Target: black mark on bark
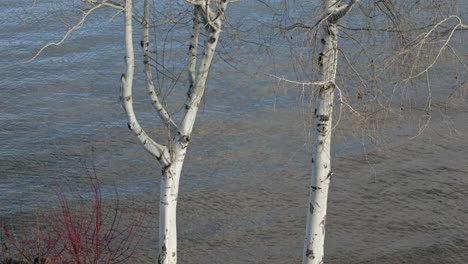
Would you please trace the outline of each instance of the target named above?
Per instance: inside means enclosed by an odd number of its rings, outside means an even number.
[[[183,135],[185,136],[183,136],[178,140],[183,144],[187,144],[190,140],[189,136]]]
[[[330,120],[330,116],[328,115],[317,115],[316,117],[318,118],[320,122],[325,122]]]
[[[312,186],[311,185],[311,190],[315,192],[316,190],[320,190],[321,188],[320,187]]]
[[[164,262],[165,257],[167,253],[166,252],[167,250],[165,245],[163,245],[161,249],[161,252],[158,259],[158,264],[163,264]]]
[[[322,220],[320,224],[322,227],[322,234],[325,234],[325,220],[326,219]]]

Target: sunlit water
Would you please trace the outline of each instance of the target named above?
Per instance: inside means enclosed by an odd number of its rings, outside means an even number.
[[[136,263],[154,263],[156,258],[159,183],[160,169],[153,159],[144,151],[127,129],[125,116],[119,102],[119,78],[124,69],[121,18],[104,23],[95,16],[62,47],[48,49],[30,65],[19,64],[47,41],[61,39],[60,27],[47,23],[24,24],[19,18],[27,18],[28,5],[13,0],[1,2],[0,31],[0,143],[0,216],[6,219],[28,215],[36,209],[45,207],[54,197],[49,187],[57,181],[79,188],[86,188],[83,166],[95,167],[102,182],[104,198],[118,194],[123,212],[130,216],[146,206],[147,235],[140,258]],[[304,101],[301,88],[280,90],[271,79],[253,79],[234,71],[219,58],[207,88],[207,95],[197,121],[185,164],[181,184],[178,214],[180,263],[298,263],[301,257],[310,171],[309,119],[302,113]],[[466,119],[466,107],[456,106],[449,109],[450,120],[435,114],[432,126],[421,136],[411,141],[406,140],[417,132],[409,128],[391,136],[393,144],[383,152],[373,148],[369,155],[361,152],[360,142],[344,130],[336,136],[334,169],[335,173],[330,194],[326,249],[328,263],[468,263],[468,200]],[[143,93],[143,81],[138,81],[137,112],[145,127],[159,140],[164,140],[157,118]],[[42,13],[49,6],[38,1],[32,12]],[[233,14],[246,16],[241,7],[231,6]],[[243,69],[255,72],[257,68],[246,63]],[[178,88],[173,94],[184,94],[183,85]],[[251,20],[269,22],[264,17]],[[104,21],[113,16],[109,11]]]

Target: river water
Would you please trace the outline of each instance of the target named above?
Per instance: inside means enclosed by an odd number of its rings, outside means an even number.
[[[46,207],[55,198],[49,187],[56,182],[79,189],[87,186],[82,167],[94,167],[102,183],[104,200],[118,194],[124,216],[130,217],[146,207],[144,244],[139,259],[131,263],[156,263],[159,184],[160,168],[136,141],[126,127],[126,119],[119,102],[119,78],[124,69],[121,18],[111,19],[114,14],[109,11],[90,17],[88,22],[62,46],[49,48],[31,64],[20,64],[48,40],[60,40],[64,29],[50,20],[27,22],[47,10],[60,9],[62,4],[51,1],[26,1],[2,0],[1,6],[0,55],[0,123],[0,217],[9,220],[31,216],[36,209]],[[299,263],[301,258],[310,172],[309,109],[305,107],[302,87],[285,88],[268,78],[253,78],[233,69],[220,58],[228,58],[229,43],[225,40],[208,85],[206,98],[196,123],[181,181],[178,215],[179,249],[179,263]],[[334,136],[334,177],[330,192],[326,247],[327,263],[468,263],[468,214],[467,107],[457,102],[434,114],[430,125],[422,135],[410,140],[417,132],[418,113],[410,120],[390,119],[384,143],[376,147],[366,144],[352,128],[352,121],[345,117]],[[142,123],[154,137],[164,141],[163,131],[144,94],[142,81],[137,81],[136,108]],[[180,55],[175,51],[188,46],[179,33],[170,36],[174,43],[165,47],[170,67],[177,68]],[[250,21],[245,11],[255,8],[265,13],[260,5],[233,5],[232,14],[247,24],[251,21],[269,21],[261,15]],[[275,65],[271,72],[290,73],[286,63],[280,64],[287,57],[282,51],[274,55]],[[252,43],[246,44],[245,48],[252,48],[250,55],[241,58],[254,61],[264,46],[257,47],[258,54],[253,53]],[[258,71],[258,65],[245,63],[240,68],[251,73]],[[176,85],[171,98],[185,92],[183,83]],[[180,102],[171,109],[178,110]]]

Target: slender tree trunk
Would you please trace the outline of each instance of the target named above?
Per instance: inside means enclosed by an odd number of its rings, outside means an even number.
[[[178,180],[181,174],[181,169],[177,170],[174,169],[175,165],[171,165],[163,170],[161,179],[160,202],[160,211],[159,234],[159,252],[158,263],[168,264],[169,263],[173,264],[177,263],[177,238],[176,215],[178,192]]]
[[[330,153],[332,120],[333,103],[338,56],[337,50],[338,44],[338,29],[337,24],[338,20],[350,11],[352,7],[357,1],[350,0],[347,5],[341,6],[337,5],[338,0],[323,0],[323,8],[325,16],[321,23],[322,30],[320,38],[321,50],[318,60],[320,71],[320,85],[316,102],[316,107],[314,113],[314,144],[312,162],[312,178],[311,182],[305,242],[303,256],[303,264],[323,264],[327,202],[329,186],[332,174]]]
[[[195,2],[187,1],[194,4],[194,10],[193,29],[189,49],[188,70],[189,87],[188,91],[184,117],[179,128],[174,123],[165,112],[158,111],[170,130],[171,131],[177,131],[170,141],[170,163],[163,167],[161,180],[160,203],[160,214],[159,237],[160,245],[158,263],[171,264],[177,263],[177,238],[176,213],[179,185],[182,169],[198,110],[199,104],[204,94],[206,84],[213,57],[218,43],[222,23],[228,2],[223,0],[219,5],[219,9],[216,13],[209,7],[205,1],[199,1]],[[197,55],[200,26],[201,22],[207,33],[203,48],[203,52],[199,68],[197,73]],[[147,30],[145,27],[143,38],[143,42],[148,39],[147,34]],[[156,103],[152,100],[156,109],[161,108],[159,102]],[[150,96],[155,93],[154,88],[149,90]],[[147,2],[145,2],[145,10],[149,9]],[[151,79],[150,74],[147,74],[147,79]],[[147,72],[150,72],[149,66]]]
[[[177,242],[176,219],[176,212],[179,184],[182,169],[191,135],[198,110],[198,106],[203,96],[210,66],[218,41],[220,30],[209,30],[209,34],[206,41],[200,69],[196,86],[189,90],[189,102],[186,106],[186,114],[179,131],[171,143],[173,147],[173,156],[171,165],[163,169],[161,185],[160,222],[159,240],[160,242],[160,248],[159,263],[172,264],[177,262]],[[196,19],[195,23],[199,23]]]
[[[330,30],[331,34],[326,34],[325,39],[326,43],[324,46],[321,58],[324,62],[321,65],[322,79],[326,84],[321,85],[316,102],[316,108],[314,112],[314,145],[312,163],[312,180],[310,188],[309,209],[307,219],[307,224],[305,248],[303,263],[314,264],[322,263],[324,252],[324,246],[326,215],[328,191],[332,174],[330,154],[332,114],[333,108],[335,66],[333,66],[336,60],[336,50],[333,48],[336,44],[336,36],[334,36],[336,25],[325,25],[326,30]]]

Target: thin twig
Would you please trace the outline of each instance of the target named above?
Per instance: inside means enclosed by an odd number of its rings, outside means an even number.
[[[58,46],[64,43],[70,36],[74,31],[80,28],[84,23],[87,17],[94,11],[104,6],[103,4],[100,4],[93,7],[87,11],[83,13],[83,15],[79,22],[76,24],[66,32],[62,39],[58,42],[51,42],[43,46],[32,58],[22,63],[27,64],[33,61],[47,48],[51,46]]]
[[[343,104],[349,107],[352,111],[354,113],[360,117],[360,113],[357,111],[349,104],[344,100],[341,90],[334,81],[328,80],[330,81],[318,82],[300,82],[286,79],[283,77],[279,77],[275,75],[271,74],[265,74],[271,77],[276,78],[279,82],[283,82],[300,85],[305,86],[305,85],[318,86],[322,86],[328,84],[332,84],[338,90],[339,94],[339,99],[340,104]]]

